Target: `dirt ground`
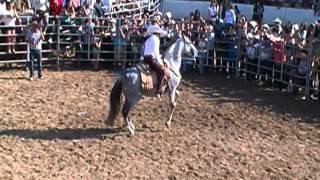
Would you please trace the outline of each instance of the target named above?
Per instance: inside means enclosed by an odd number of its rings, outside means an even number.
[[[138,131],[134,137],[127,136],[128,132],[106,127],[103,122],[108,108],[108,95],[116,75],[108,71],[71,71],[59,72],[49,71],[45,72],[45,79],[31,82],[25,79],[27,73],[20,70],[0,71],[0,179],[194,179],[320,179],[320,106],[318,102],[300,101],[291,96],[261,88],[253,84],[237,80],[227,80],[225,76],[211,73],[203,77],[196,75],[186,75],[180,87],[181,95],[174,117],[171,130],[165,129],[165,120],[169,110],[166,98],[161,101],[148,98],[143,99],[131,114]]]

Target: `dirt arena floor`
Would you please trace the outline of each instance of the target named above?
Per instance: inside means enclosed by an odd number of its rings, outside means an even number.
[[[0,179],[150,179],[320,179],[320,103],[301,101],[287,95],[265,89],[244,81],[228,80],[222,75],[212,73],[202,78],[195,74],[185,76],[180,88],[182,94],[178,104],[171,130],[165,128],[165,116],[169,112],[167,100],[143,99],[136,107],[132,115],[138,131],[134,137],[126,136],[128,132],[106,127],[103,122],[108,108],[108,95],[116,75],[108,71],[71,71],[59,72],[49,71],[45,72],[45,79],[31,82],[25,79],[27,73],[20,70],[0,71]]]

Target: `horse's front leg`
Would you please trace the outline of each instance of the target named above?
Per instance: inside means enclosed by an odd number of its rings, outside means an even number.
[[[173,115],[174,109],[175,109],[177,100],[176,99],[176,88],[173,88],[170,92],[169,90],[170,104],[171,110],[169,118],[166,123],[167,128],[170,128]]]
[[[129,131],[132,136],[135,134],[135,128],[132,121],[129,116],[130,111],[133,105],[133,103],[126,100],[123,107],[122,112],[123,117],[126,123],[127,127]]]

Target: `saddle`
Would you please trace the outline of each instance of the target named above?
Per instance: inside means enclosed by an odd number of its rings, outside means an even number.
[[[152,90],[157,88],[158,80],[158,75],[155,70],[152,70],[149,65],[143,62],[140,63],[135,66],[139,69],[140,72],[141,80],[142,91],[147,92],[152,91]],[[162,90],[163,93],[167,85],[167,84],[170,78],[170,72],[168,68],[166,68],[165,75],[165,82],[163,86],[159,88]]]

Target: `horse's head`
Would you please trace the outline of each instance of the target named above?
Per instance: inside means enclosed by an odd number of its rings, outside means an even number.
[[[195,61],[195,57],[199,56],[198,55],[198,51],[197,49],[192,42],[187,36],[183,35],[182,36],[182,41],[184,44],[183,53],[188,54],[186,55],[193,56],[194,58]]]

